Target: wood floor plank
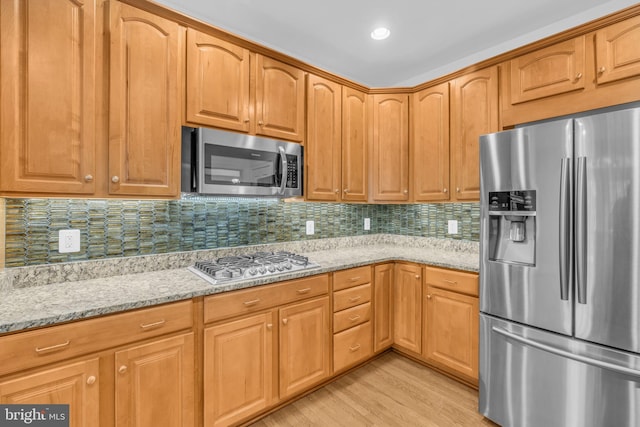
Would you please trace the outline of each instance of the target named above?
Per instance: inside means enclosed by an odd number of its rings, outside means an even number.
[[[358,369],[254,423],[251,427],[337,427],[341,426],[358,427],[392,427],[399,426],[442,427],[459,426],[466,427],[495,425],[477,412],[478,398],[477,391],[437,372],[395,353],[389,352]]]

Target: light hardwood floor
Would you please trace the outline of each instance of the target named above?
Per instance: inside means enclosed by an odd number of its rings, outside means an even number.
[[[414,362],[396,353],[389,352],[362,367],[254,423],[252,427],[320,426],[324,427],[343,426],[355,427],[362,426],[378,426],[382,427],[403,426],[447,427],[452,426],[496,426],[477,412],[478,392],[439,373]]]

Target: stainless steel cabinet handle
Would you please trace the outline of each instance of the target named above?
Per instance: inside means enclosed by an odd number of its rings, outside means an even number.
[[[36,353],[40,353],[57,350],[67,347],[70,343],[70,340],[68,340],[63,343],[58,344],[42,348],[38,347],[35,348]]]
[[[113,176],[111,179],[112,182],[114,183],[118,183],[119,181],[119,177],[117,176]]]
[[[576,354],[542,343],[526,338],[494,326],[493,325],[492,331],[528,346],[570,359],[591,365],[600,368],[635,377],[640,377],[640,371],[611,363]]]
[[[141,328],[144,330],[160,326],[167,322],[163,319],[159,320],[159,321],[147,324],[140,324],[140,328]]]
[[[575,205],[576,213],[576,277],[577,299],[578,303],[583,304],[587,304],[587,264],[587,247],[586,235],[587,231],[587,191],[586,176],[587,170],[586,157],[578,157],[577,170],[576,201]]]

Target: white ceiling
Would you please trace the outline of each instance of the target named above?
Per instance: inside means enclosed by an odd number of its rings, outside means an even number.
[[[536,0],[532,1],[512,0],[442,0],[438,1],[414,0],[324,0],[313,2],[294,0],[154,0],[173,9],[346,78],[371,87],[413,86],[542,38],[619,10],[636,3],[628,0]],[[391,29],[391,37],[378,43],[370,38],[370,32],[381,24]]]

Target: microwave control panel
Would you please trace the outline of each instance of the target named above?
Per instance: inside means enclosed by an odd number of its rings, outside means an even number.
[[[286,188],[298,188],[298,175],[297,170],[298,172],[297,156],[293,155],[287,155],[287,178]]]

